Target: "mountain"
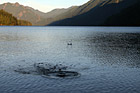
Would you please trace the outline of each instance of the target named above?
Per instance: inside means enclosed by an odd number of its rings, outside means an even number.
[[[137,17],[132,14],[138,15],[136,14],[139,10],[138,6],[134,8],[136,9],[132,9],[135,5],[139,0],[91,0],[86,3],[80,6],[73,6],[68,8],[56,9],[53,10],[47,13],[45,13],[27,6],[20,5],[19,3],[5,3],[0,5],[0,9],[2,9],[10,13],[14,16],[19,20],[25,20],[24,22],[22,21],[23,24],[25,21],[29,21],[30,22],[34,25],[38,25],[45,26],[43,25],[60,26],[87,26],[106,25],[120,25],[122,24],[119,24],[124,22],[123,26],[126,22],[127,24],[127,21],[120,21],[123,19],[127,20],[131,18],[132,19]],[[133,14],[132,10],[136,10],[135,14],[134,12]],[[131,17],[128,17],[129,14],[131,14]],[[138,19],[133,19],[136,20]],[[20,23],[22,22],[17,22]],[[131,7],[132,5],[133,7]],[[137,18],[139,18],[138,16]],[[137,23],[139,23],[138,21]],[[125,19],[126,18],[128,19]],[[132,21],[131,22],[132,24]]]
[[[23,20],[19,20],[15,17],[11,15],[13,14],[8,14],[10,13],[3,11],[5,10],[0,10],[0,25],[4,25],[13,26],[17,25],[16,26],[18,25],[23,26],[28,26],[33,25],[31,23]]]
[[[121,12],[122,10],[127,8],[133,5],[137,2],[139,1],[137,0],[91,0],[85,4],[81,6],[80,6],[70,14],[76,14],[75,16],[71,17],[61,20],[54,22],[48,25],[66,26],[89,26],[104,25],[105,21],[110,17]],[[75,11],[78,11],[81,10],[79,13]],[[80,15],[77,15],[78,14]]]
[[[0,9],[2,9],[10,13],[14,16],[21,20],[26,20],[32,23],[33,25],[37,22],[41,20],[40,16],[33,12],[29,9],[27,8],[29,7],[24,7],[26,6],[21,5],[18,3],[3,3],[5,4],[0,5]]]
[[[54,22],[62,20],[67,18],[71,18],[78,15],[85,13],[94,8],[96,8],[96,6],[97,6],[106,1],[107,0],[91,0],[86,3],[80,6],[73,6],[66,9],[63,9],[53,10],[50,12],[46,14],[46,18],[45,19],[38,22],[38,24],[43,24],[41,25],[46,24],[47,25]],[[53,14],[54,15],[49,16],[52,12]],[[54,13],[54,11],[56,11],[55,14]]]
[[[65,17],[63,18],[62,19],[61,15],[64,14],[70,10],[70,8],[67,9],[63,8],[61,9],[55,9],[49,12],[44,14],[42,17],[43,17],[42,20],[39,21],[35,24],[40,25],[45,25],[50,24],[50,23],[58,20],[65,19]]]
[[[122,10],[121,12],[116,14],[117,15],[113,15],[106,20],[103,25],[114,26],[140,26],[140,12],[139,14],[140,8],[140,1],[135,4],[127,8]]]
[[[46,25],[50,24],[50,23],[62,20],[67,18],[71,18],[78,15],[85,13],[94,8],[97,8],[95,7],[99,5],[103,2],[107,0],[91,0],[86,3],[80,6],[73,6],[66,9],[68,11],[64,11],[66,12],[59,14],[61,15],[57,15],[57,16],[52,18],[48,18],[42,21],[45,21],[42,23],[46,23]]]
[[[63,9],[65,8],[59,9],[55,9],[47,13],[42,12],[38,10],[32,8],[28,6],[24,6],[18,3],[5,3],[0,5],[0,9],[2,9],[10,13],[14,16],[21,20],[26,20],[30,22],[34,25],[45,25],[49,22],[47,20],[51,19],[50,22],[53,22],[53,20],[55,21],[53,18],[61,14],[63,14],[63,13],[68,11],[70,9]]]

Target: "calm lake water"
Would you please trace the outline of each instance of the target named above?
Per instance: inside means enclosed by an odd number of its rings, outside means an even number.
[[[140,93],[140,27],[0,27],[0,93]],[[33,73],[27,74],[20,73],[14,71],[20,69],[32,72],[34,69],[34,63],[54,64],[52,65],[61,64],[68,67],[68,69],[80,73],[81,77],[71,78],[47,78]],[[70,41],[73,45],[67,45]]]

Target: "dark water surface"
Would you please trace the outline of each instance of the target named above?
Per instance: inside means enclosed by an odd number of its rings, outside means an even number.
[[[0,27],[0,93],[140,93],[140,27]],[[70,71],[75,71],[81,74],[80,76],[75,78],[49,78],[41,76],[34,72],[35,71],[34,64],[40,63],[56,65],[57,64],[66,66]],[[21,70],[30,73],[19,73],[18,70]],[[66,45],[70,42],[73,45]]]

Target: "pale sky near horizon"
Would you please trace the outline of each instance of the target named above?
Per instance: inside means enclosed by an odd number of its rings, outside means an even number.
[[[89,1],[90,0],[0,0],[0,4],[7,3],[8,2],[13,3],[17,2],[23,5],[33,7],[31,8],[37,9],[44,12],[48,12],[52,10],[52,9],[59,8],[66,8],[77,5],[81,5]]]

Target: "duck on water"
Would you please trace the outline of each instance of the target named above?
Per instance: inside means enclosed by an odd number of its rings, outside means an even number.
[[[68,45],[72,45],[72,39],[71,41],[66,44]]]

